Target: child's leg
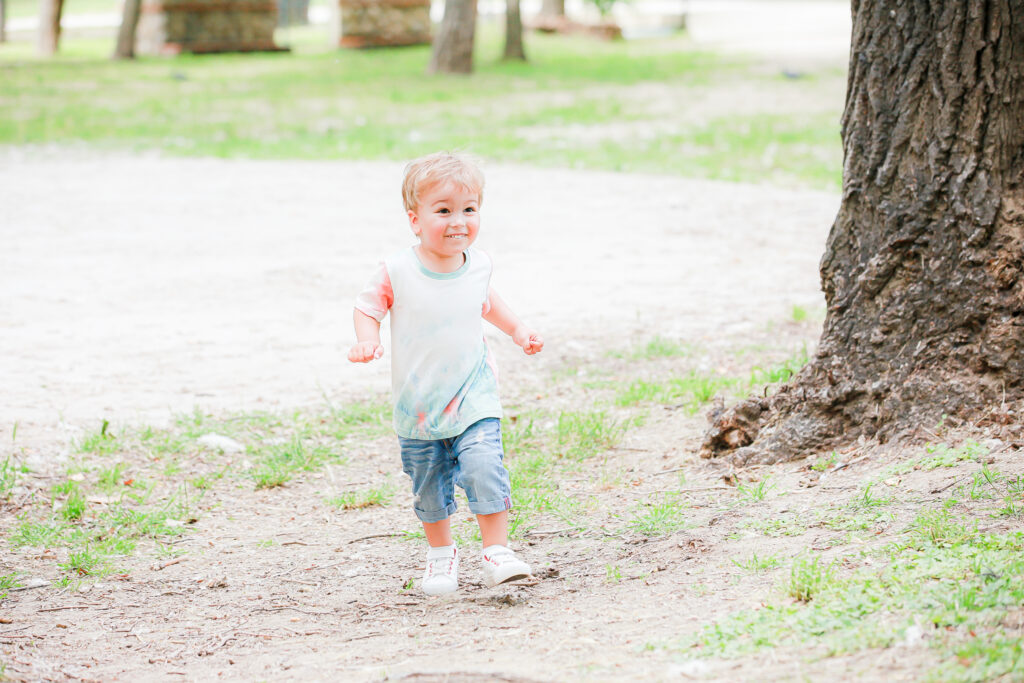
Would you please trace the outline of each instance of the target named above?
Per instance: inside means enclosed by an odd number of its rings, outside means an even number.
[[[496,513],[476,516],[481,532],[483,547],[488,547],[494,545],[507,546],[508,513],[506,509]]]
[[[446,518],[438,522],[429,523],[425,522],[422,523],[425,535],[429,545],[432,547],[439,547],[450,546],[453,542],[450,529],[450,518]]]

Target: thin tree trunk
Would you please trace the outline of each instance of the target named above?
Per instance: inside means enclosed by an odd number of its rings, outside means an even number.
[[[941,418],[1020,422],[1019,411],[1024,409],[1024,49],[1024,4],[1019,0],[977,0],[970,2],[915,0],[893,3],[853,0],[853,36],[842,134],[845,160],[842,204],[826,244],[820,270],[828,311],[817,355],[790,385],[768,400],[749,400],[715,418],[702,453],[709,457],[738,447],[733,460],[770,462],[801,457],[865,435],[883,441],[935,425]]]
[[[124,0],[123,13],[114,54],[114,59],[132,59],[135,55],[134,49],[141,4],[141,0]]]
[[[540,15],[547,17],[564,17],[565,13],[565,0],[543,0]]]
[[[6,42],[6,0],[0,0],[0,43]]]
[[[523,29],[520,10],[520,0],[506,0],[506,26],[505,46],[503,58],[507,60],[513,60],[526,61],[526,57],[523,44]]]
[[[471,73],[473,66],[473,52],[477,9],[476,0],[446,0],[444,15],[433,44],[433,53],[428,69],[428,73]]]
[[[39,53],[45,56],[50,56],[56,54],[58,48],[61,29],[61,17],[63,0],[40,0],[38,44],[37,48]]]

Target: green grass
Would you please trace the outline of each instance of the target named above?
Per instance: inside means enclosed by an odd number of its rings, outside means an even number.
[[[738,657],[770,649],[781,654],[791,650],[810,660],[876,648],[889,648],[915,636],[934,650],[940,664],[919,674],[923,680],[979,681],[1007,676],[1016,681],[1024,669],[1019,633],[1011,633],[1005,625],[1008,616],[1018,612],[1024,601],[1024,532],[982,533],[976,521],[953,513],[959,504],[951,498],[937,508],[921,508],[894,543],[829,562],[813,551],[795,560],[775,599],[766,599],[760,607],[738,611],[714,621],[683,640],[680,647],[692,656]],[[757,571],[761,563],[753,559],[733,563],[750,571]],[[862,491],[847,506],[864,509]]]
[[[789,596],[801,602],[809,602],[824,591],[835,590],[837,586],[836,570],[834,564],[824,565],[817,556],[809,559],[805,558],[797,558],[793,563],[788,583],[786,585],[786,591]]]
[[[620,442],[629,426],[629,422],[610,415],[605,411],[588,411],[584,412],[562,412],[558,418],[555,437],[560,456],[580,460],[605,454]]]
[[[367,51],[329,49],[322,27],[293,29],[287,34],[295,49],[291,53],[144,58],[126,63],[108,60],[113,40],[66,40],[57,59],[34,58],[30,46],[9,45],[0,50],[0,145],[84,144],[96,149],[157,150],[170,155],[237,158],[342,159],[406,159],[439,149],[463,149],[488,159],[536,165],[656,173],[839,189],[842,158],[839,131],[840,98],[828,114],[806,114],[794,105],[790,113],[721,110],[719,114],[673,105],[715,88],[767,88],[785,103],[787,92],[815,86],[812,80],[780,83],[746,62],[696,51],[682,37],[612,42],[536,34],[526,35],[529,64],[501,62],[502,35],[488,24],[480,30],[475,73],[468,77],[426,76],[429,46]]]
[[[11,572],[11,573],[0,575],[0,601],[6,598],[10,589],[20,587],[23,585],[20,580],[22,573],[20,572]]]
[[[394,495],[394,488],[387,483],[378,487],[362,490],[344,492],[327,500],[328,504],[343,510],[351,510],[377,506],[383,507],[389,504]]]
[[[782,560],[775,555],[769,555],[761,557],[755,552],[750,557],[745,560],[740,560],[732,559],[731,562],[738,567],[749,572],[755,573],[772,570],[782,565]]]
[[[775,488],[775,484],[770,481],[770,477],[766,477],[755,484],[738,483],[737,490],[741,502],[752,503],[763,501],[771,491]]]
[[[627,526],[634,532],[644,536],[655,537],[664,536],[674,532],[692,527],[693,523],[690,517],[689,506],[679,496],[671,494],[664,494],[644,503],[634,510],[633,517]]]
[[[34,494],[22,508],[7,541],[14,547],[32,546],[62,550],[66,560],[56,566],[63,578],[55,585],[64,586],[115,571],[117,559],[143,550],[160,555],[167,554],[170,540],[187,532],[202,518],[205,496],[221,483],[269,488],[327,464],[345,464],[348,445],[353,439],[374,438],[388,431],[386,406],[380,399],[342,406],[287,414],[253,413],[217,416],[197,410],[177,417],[169,427],[127,427],[114,434],[107,423],[80,441],[67,469],[67,477],[49,488],[49,496]],[[234,438],[246,448],[243,454],[227,454],[198,443],[208,433]],[[391,494],[384,490],[369,493],[366,502],[383,502]],[[10,479],[19,471],[7,461],[0,473]],[[119,454],[116,463],[110,460],[113,453]]]
[[[21,475],[29,471],[27,467],[16,465],[9,457],[0,462],[0,500],[5,500],[9,498]]]
[[[988,449],[983,445],[974,441],[966,441],[954,447],[946,443],[929,444],[925,446],[923,453],[888,468],[883,477],[904,474],[914,470],[923,470],[927,471],[942,467],[953,467],[964,461],[977,461],[989,453]]]

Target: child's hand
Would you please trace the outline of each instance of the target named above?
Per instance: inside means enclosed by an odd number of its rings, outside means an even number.
[[[544,344],[542,337],[534,331],[526,327],[516,328],[512,336],[514,342],[522,348],[527,355],[532,355],[541,351]]]
[[[358,343],[351,348],[348,354],[348,359],[352,362],[360,362],[364,363],[372,360],[379,359],[383,353],[383,348],[379,343],[370,341],[365,341]]]

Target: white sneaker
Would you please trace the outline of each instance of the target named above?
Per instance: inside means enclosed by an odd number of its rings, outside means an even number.
[[[428,595],[438,595],[450,593],[456,591],[458,587],[458,551],[454,544],[449,546],[439,547],[431,547],[428,551],[427,556],[426,567],[421,584],[422,591]]]
[[[482,557],[484,581],[489,588],[505,582],[526,578],[532,574],[530,566],[517,558],[512,550],[504,546],[498,545],[493,545],[483,549]]]

